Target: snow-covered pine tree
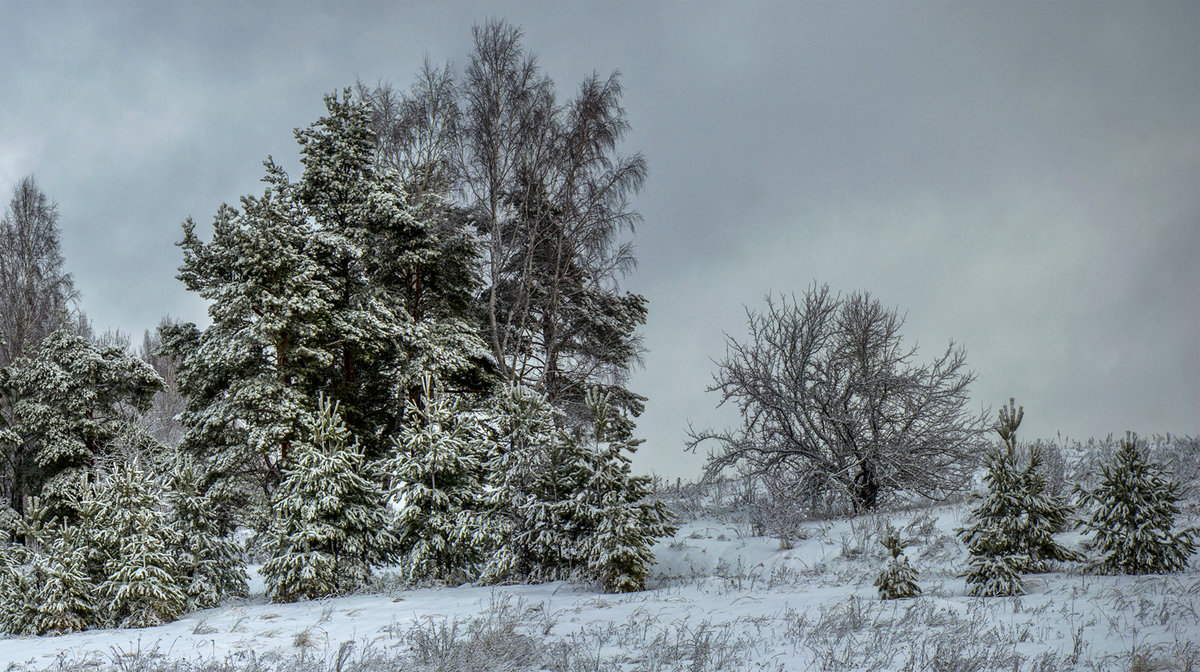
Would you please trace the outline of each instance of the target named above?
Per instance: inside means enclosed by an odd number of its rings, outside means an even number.
[[[279,603],[345,594],[361,587],[369,580],[372,568],[394,559],[395,540],[388,529],[388,517],[375,465],[364,458],[361,447],[343,422],[336,402],[321,396],[317,413],[310,420],[284,467],[284,480],[271,496],[275,515],[264,547],[271,558],[261,567],[271,599]]]
[[[387,450],[399,426],[398,412],[415,392],[419,370],[435,371],[449,379],[478,386],[490,369],[488,352],[466,319],[470,287],[447,289],[445,285],[474,279],[468,271],[432,276],[447,263],[461,270],[471,266],[476,253],[470,245],[445,246],[393,178],[375,171],[367,108],[345,96],[326,96],[327,115],[296,134],[304,170],[297,183],[269,160],[263,198],[243,197],[241,212],[223,205],[217,214],[211,242],[201,242],[190,219],[184,226],[184,261],[178,278],[210,302],[211,326],[201,331],[191,324],[161,327],[165,352],[179,358],[180,388],[189,398],[181,447],[208,470],[205,480],[234,506],[248,485],[267,492],[280,481],[280,469],[321,392],[339,400],[341,416],[369,460],[379,459]]]
[[[85,523],[91,553],[102,555],[104,579],[97,587],[101,615],[107,623],[117,627],[148,627],[175,621],[188,605],[177,563],[170,549],[178,545],[161,490],[136,462],[119,466],[94,488],[94,495],[86,502]]]
[[[1047,490],[1045,474],[1042,469],[1043,455],[1041,446],[1035,444],[1029,447],[1029,461],[1021,475],[1021,486],[1024,497],[1024,513],[1016,540],[1017,551],[1024,556],[1022,571],[1034,573],[1049,571],[1050,562],[1070,562],[1082,559],[1080,555],[1055,541],[1054,535],[1064,530],[1072,516],[1072,507],[1066,497],[1053,495]]]
[[[304,171],[296,187],[297,198],[304,205],[318,232],[309,245],[314,259],[321,265],[321,279],[333,289],[333,331],[328,338],[335,356],[326,390],[342,402],[347,425],[362,440],[367,457],[378,458],[389,449],[388,435],[397,428],[396,411],[403,408],[403,400],[420,394],[420,375],[428,374],[459,389],[486,389],[493,366],[486,346],[477,335],[469,309],[479,279],[472,269],[478,258],[478,248],[464,232],[470,220],[451,223],[431,193],[419,199],[410,198],[396,173],[376,170],[370,108],[346,89],[340,99],[335,95],[325,96],[327,114],[306,129],[296,131]]]
[[[879,590],[880,598],[885,600],[920,596],[921,590],[916,582],[917,573],[904,554],[905,544],[894,531],[890,531],[881,541],[882,545],[892,554],[885,566],[873,583]]]
[[[5,543],[0,546],[0,632],[16,635],[64,634],[83,630],[94,624],[96,610],[93,604],[96,586],[87,572],[86,543],[81,543],[79,530],[75,524],[64,527],[60,518],[47,519],[47,510],[38,497],[32,497],[25,515],[16,524],[14,531],[24,543]]]
[[[586,565],[588,548],[580,541],[578,531],[582,517],[576,495],[583,480],[581,469],[586,462],[580,446],[556,426],[557,413],[543,394],[519,384],[506,384],[491,399],[489,426],[495,434],[490,444],[492,451],[484,467],[487,475],[486,509],[493,513],[491,530],[495,536],[485,545],[493,550],[480,575],[485,582],[528,581],[537,582],[569,578],[575,569]]]
[[[187,455],[180,455],[168,480],[167,500],[170,505],[175,533],[171,551],[175,557],[180,579],[187,597],[189,610],[203,609],[215,606],[226,596],[244,596],[248,593],[247,578],[242,550],[234,540],[222,534],[217,516],[218,507],[210,495],[199,493],[201,471]]]
[[[411,583],[434,581],[455,583],[471,579],[476,575],[484,550],[477,541],[488,537],[488,520],[484,513],[483,462],[488,454],[487,436],[474,412],[461,400],[452,398],[427,374],[422,380],[421,406],[410,399],[406,411],[406,422],[384,467],[384,472],[391,482],[390,499],[395,515],[395,535],[399,542],[405,578]]]
[[[32,627],[32,616],[29,612],[27,597],[33,590],[33,584],[29,570],[28,548],[22,544],[12,543],[6,540],[0,540],[0,634],[19,635],[34,634]]]
[[[977,502],[970,515],[971,527],[958,529],[957,534],[968,546],[970,570],[965,574],[970,594],[985,597],[1023,594],[1024,590],[1019,573],[1022,563],[1020,542],[1027,512],[1022,473],[1017,464],[1015,432],[1023,416],[1023,408],[1015,409],[1011,398],[1009,406],[1001,408],[996,429],[1004,445],[992,450],[988,458],[987,473],[985,479],[990,491]]]
[[[56,530],[52,539],[41,550],[30,554],[31,580],[22,596],[26,601],[25,610],[29,617],[31,634],[43,635],[47,634],[56,635],[82,631],[93,625],[98,614],[94,603],[97,587],[87,572],[87,553],[78,540],[78,530],[69,528]]]
[[[195,224],[189,219],[184,226],[184,260],[178,276],[188,288],[208,301],[211,324],[201,332],[192,324],[165,325],[159,328],[165,351],[179,359],[178,378],[189,405],[181,417],[185,430],[179,448],[206,469],[204,492],[235,506],[244,490],[268,490],[280,479],[280,467],[300,434],[334,355],[323,343],[331,319],[332,289],[320,280],[320,268],[305,249],[311,232],[303,209],[296,202],[284,171],[268,161],[266,181],[270,187],[261,198],[243,197],[241,211],[222,204],[214,220],[212,241],[204,243],[195,234]]]
[[[1093,566],[1101,572],[1116,574],[1147,574],[1183,571],[1187,567],[1200,531],[1190,527],[1172,533],[1175,515],[1179,513],[1178,503],[1182,497],[1180,485],[1169,479],[1161,467],[1150,462],[1138,443],[1136,434],[1128,433],[1111,460],[1101,466],[1101,482],[1092,491],[1077,490],[1081,508],[1090,507],[1093,511],[1082,522],[1092,536],[1090,546],[1104,555]]]
[[[587,505],[588,521],[588,571],[611,592],[629,592],[643,589],[654,556],[650,549],[659,538],[673,535],[677,529],[671,524],[673,517],[661,502],[649,501],[649,478],[631,475],[629,453],[634,453],[638,442],[610,430],[610,394],[593,387],[586,396],[587,404],[593,415],[594,444],[586,482],[579,495]]]
[[[119,346],[100,346],[64,327],[46,337],[33,360],[23,359],[14,364],[10,386],[14,393],[12,434],[29,446],[32,460],[17,467],[15,492],[23,499],[27,494],[40,496],[47,515],[70,518],[78,514],[68,503],[81,494],[79,490],[97,460],[103,458],[117,440],[141,432],[136,423],[136,415],[148,407],[161,382],[154,369]]]

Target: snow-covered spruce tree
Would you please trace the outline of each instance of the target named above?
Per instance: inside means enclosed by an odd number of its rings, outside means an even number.
[[[890,532],[881,541],[882,545],[891,553],[891,557],[873,584],[879,589],[880,598],[884,600],[919,596],[922,592],[916,582],[917,572],[909,563],[907,557],[903,554],[905,545],[895,532]]]
[[[171,524],[161,489],[136,462],[119,466],[94,488],[94,495],[85,502],[86,536],[94,562],[101,560],[104,580],[98,581],[97,594],[103,620],[109,625],[120,627],[149,627],[174,621],[188,607],[183,578],[171,549],[178,546],[177,533]]]
[[[1019,574],[1022,563],[1019,546],[1023,518],[1026,514],[1021,475],[1015,451],[1015,432],[1023,416],[1023,408],[1015,410],[1011,399],[1010,406],[1001,408],[996,429],[1003,441],[1003,446],[992,450],[988,458],[986,480],[989,491],[974,507],[969,518],[973,526],[957,530],[958,535],[967,544],[970,570],[965,574],[970,594],[985,597],[1023,594],[1024,588]]]
[[[595,445],[589,455],[587,479],[579,495],[586,505],[588,540],[588,572],[611,592],[629,592],[643,589],[653,558],[651,548],[658,539],[674,535],[676,529],[671,523],[674,518],[662,503],[649,501],[650,490],[649,478],[631,475],[628,453],[634,453],[639,442],[610,429],[610,395],[593,388],[586,397],[588,406],[593,412]]]
[[[24,543],[4,544],[0,549],[0,632],[16,635],[64,634],[84,630],[93,625],[98,612],[93,604],[96,586],[87,570],[86,543],[81,543],[80,529],[74,524],[64,527],[58,518],[46,519],[46,510],[38,497],[31,497],[26,515],[18,522],[15,530]]]
[[[484,550],[482,540],[488,538],[488,517],[484,513],[483,463],[489,453],[486,434],[475,414],[464,402],[449,395],[427,374],[422,380],[421,405],[410,399],[406,411],[406,424],[394,442],[393,450],[383,469],[390,482],[390,502],[395,514],[395,535],[399,543],[405,579],[412,584],[432,581],[454,583],[474,579]]]
[[[984,595],[1020,594],[1023,590],[1018,573],[1046,571],[1049,561],[1077,561],[1081,556],[1055,542],[1054,535],[1063,530],[1071,515],[1071,508],[1065,498],[1046,492],[1045,476],[1041,471],[1042,458],[1039,446],[1031,446],[1028,464],[1022,469],[1019,465],[1016,432],[1023,418],[1023,408],[1017,408],[1011,398],[1009,405],[1001,408],[995,430],[1003,443],[989,455],[986,481],[990,489],[971,513],[972,527],[958,530],[958,534],[968,545],[971,567],[966,575],[973,594]]]
[[[487,476],[486,509],[492,513],[492,524],[488,529],[495,535],[486,546],[493,549],[481,573],[482,580],[493,583],[515,581],[538,582],[571,578],[575,571],[586,566],[588,549],[581,539],[583,504],[576,496],[585,478],[586,452],[556,425],[558,414],[543,394],[519,384],[507,384],[491,398],[489,427],[494,433],[485,470]]]
[[[173,526],[175,530],[171,551],[175,558],[178,574],[188,600],[188,610],[204,609],[215,606],[226,596],[244,596],[248,593],[247,578],[242,550],[234,540],[221,534],[220,522],[217,516],[218,507],[210,495],[200,493],[198,486],[203,473],[187,455],[181,455],[168,478],[167,500],[171,508]]]
[[[41,496],[47,515],[70,518],[78,513],[67,503],[80,494],[78,489],[97,462],[107,454],[116,442],[144,432],[137,424],[137,414],[145,410],[162,382],[152,368],[119,346],[100,346],[65,328],[51,333],[42,343],[34,360],[22,359],[13,365],[9,384],[15,400],[12,406],[13,423],[8,432],[27,447],[25,454],[30,458],[17,467],[15,493],[23,501],[25,495]]]
[[[312,417],[284,467],[284,480],[271,496],[274,515],[264,547],[270,558],[262,567],[270,598],[278,603],[346,594],[360,588],[370,579],[372,568],[394,560],[395,541],[388,529],[388,517],[375,465],[364,457],[362,449],[341,418],[337,403],[321,396],[317,413]]]
[[[1091,507],[1091,514],[1082,522],[1092,536],[1090,546],[1104,555],[1093,565],[1096,570],[1106,573],[1134,575],[1183,571],[1187,568],[1190,557],[1194,552],[1199,531],[1188,527],[1172,534],[1175,515],[1179,513],[1178,503],[1182,497],[1180,485],[1169,479],[1160,467],[1150,462],[1138,443],[1136,434],[1128,433],[1109,463],[1101,465],[1101,482],[1091,491],[1078,490],[1080,508]]]

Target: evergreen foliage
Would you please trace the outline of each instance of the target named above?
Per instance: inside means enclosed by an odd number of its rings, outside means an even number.
[[[588,571],[610,592],[629,592],[643,589],[653,561],[652,547],[659,538],[673,536],[676,530],[672,524],[673,516],[661,502],[649,501],[650,489],[648,477],[631,475],[629,454],[634,453],[639,442],[610,429],[610,394],[593,388],[586,397],[594,419],[594,447],[588,454],[586,479],[581,492],[585,505],[585,528],[589,534],[587,546]]]
[[[488,519],[484,514],[483,463],[490,451],[479,419],[464,402],[449,395],[427,374],[422,380],[420,402],[409,400],[405,424],[384,467],[384,472],[391,481],[390,500],[395,513],[395,533],[401,553],[404,577],[409,583],[436,582],[460,583],[474,577],[484,549],[479,541],[487,536]]]
[[[581,481],[580,472],[583,455],[579,445],[556,425],[558,412],[540,392],[518,384],[506,384],[493,397],[489,411],[494,437],[490,445],[492,451],[485,466],[487,476],[486,509],[493,513],[491,530],[494,535],[488,546],[493,549],[482,571],[482,579],[488,582],[523,581],[538,582],[570,578],[587,556],[577,539],[580,519],[580,503],[575,496]]]
[[[87,547],[81,540],[78,528],[61,526],[59,520],[46,518],[46,508],[37,497],[31,499],[27,514],[17,525],[15,532],[25,543],[6,544],[0,551],[0,631],[18,635],[65,634],[87,629],[98,615],[93,603],[96,586],[87,570]]]
[[[968,547],[970,568],[966,576],[972,594],[984,596],[1022,594],[1023,588],[1019,573],[1025,571],[1043,571],[1047,561],[1068,561],[1078,559],[1078,555],[1054,541],[1053,535],[1062,530],[1070,516],[1070,509],[1065,499],[1046,493],[1044,476],[1040,472],[1041,458],[1036,446],[1031,448],[1029,464],[1023,469],[1018,464],[1016,432],[1023,417],[1023,408],[1016,408],[1011,398],[1009,405],[1001,408],[995,429],[1003,443],[990,453],[985,478],[989,491],[976,505],[971,513],[972,526],[957,531]]]
[[[261,567],[271,599],[280,603],[345,594],[363,586],[370,577],[372,568],[392,560],[395,543],[388,529],[387,514],[374,465],[363,456],[362,450],[340,417],[338,405],[327,398],[320,398],[318,412],[310,421],[284,469],[285,478],[272,495],[274,514],[264,547],[271,558]]]
[[[1179,512],[1178,503],[1182,497],[1181,485],[1168,479],[1162,469],[1149,461],[1133,433],[1128,433],[1109,463],[1101,466],[1101,481],[1091,492],[1078,490],[1080,508],[1089,507],[1093,510],[1082,522],[1092,536],[1090,546],[1104,554],[1093,566],[1099,571],[1112,574],[1144,574],[1178,572],[1186,569],[1191,555],[1195,552],[1198,531],[1191,527],[1172,533],[1174,518]]]
[[[322,392],[338,400],[341,416],[369,460],[382,457],[399,427],[405,401],[419,394],[418,377],[426,370],[470,389],[486,389],[491,369],[489,352],[466,321],[463,295],[472,293],[471,275],[452,270],[472,267],[479,253],[442,221],[425,221],[432,211],[414,205],[392,174],[375,171],[368,109],[345,94],[326,97],[327,115],[296,133],[304,171],[295,183],[273,162],[266,162],[268,189],[261,198],[243,197],[240,211],[223,205],[217,213],[211,242],[201,242],[190,219],[184,226],[184,261],[178,278],[210,303],[211,326],[201,331],[190,325],[169,325],[161,329],[165,350],[179,358],[179,381],[191,401],[182,419],[186,429],[180,447],[206,469],[203,492],[214,486],[231,505],[244,504],[248,486],[268,493],[282,478],[281,468]],[[450,289],[445,283],[460,281],[466,284]]]
[[[610,395],[595,388],[585,397],[594,421],[589,435],[577,440],[555,425],[556,411],[542,394],[516,385],[507,387],[494,399],[496,438],[489,464],[489,508],[497,518],[493,558],[482,570],[485,581],[541,581],[571,578],[595,580],[611,593],[641,590],[654,558],[650,549],[658,539],[675,533],[671,515],[661,503],[649,501],[649,479],[631,475],[628,458],[638,444],[624,435],[628,424],[611,422]]]
[[[136,424],[137,414],[145,410],[162,382],[151,367],[118,345],[103,347],[64,327],[46,337],[34,359],[21,359],[12,367],[10,384],[15,400],[12,406],[13,421],[9,439],[21,442],[31,459],[18,465],[14,493],[16,510],[25,496],[40,496],[49,516],[71,517],[78,514],[69,503],[82,494],[79,489],[98,461],[106,457],[118,441],[153,445],[153,439]]]
[[[84,528],[93,562],[99,563],[106,578],[97,584],[97,596],[107,622],[118,627],[147,627],[174,621],[187,608],[187,599],[172,548],[177,545],[173,528],[160,491],[150,482],[146,473],[135,463],[116,469],[94,489],[94,496],[86,501]]]
[[[909,563],[903,551],[905,545],[895,533],[890,531],[881,541],[882,545],[890,552],[891,556],[873,584],[878,588],[881,599],[885,600],[919,596],[922,592],[916,582],[917,572]]]
[[[186,456],[181,456],[168,478],[167,501],[171,508],[174,531],[171,551],[175,558],[177,570],[186,596],[189,610],[203,609],[215,606],[226,596],[246,596],[248,589],[243,553],[237,543],[230,538],[222,535],[217,505],[210,494],[200,494],[198,486],[202,471]]]

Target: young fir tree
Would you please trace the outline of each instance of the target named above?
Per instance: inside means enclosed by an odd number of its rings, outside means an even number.
[[[391,481],[390,498],[395,514],[395,529],[403,559],[405,579],[412,583],[430,581],[461,582],[475,576],[482,551],[479,541],[487,536],[487,518],[484,514],[483,460],[489,452],[485,434],[472,411],[461,402],[450,397],[428,375],[422,381],[421,405],[410,399],[406,414],[407,423],[394,443],[394,450],[383,469]]]
[[[98,614],[94,604],[96,585],[87,571],[86,543],[82,543],[79,528],[74,524],[64,527],[59,518],[47,519],[47,508],[34,496],[25,517],[18,522],[15,530],[25,543],[6,544],[0,548],[0,631],[15,635],[65,634],[84,630],[93,625]]]
[[[6,541],[0,541],[0,633],[10,635],[36,634],[32,629],[32,619],[28,609],[27,596],[33,592],[33,584],[29,570],[28,548],[22,544]]]
[[[394,558],[395,541],[389,531],[383,496],[373,464],[365,459],[361,448],[341,419],[337,404],[322,396],[318,412],[295,447],[284,469],[285,479],[271,496],[275,516],[267,534],[266,551],[271,557],[262,567],[270,598],[279,603],[345,594],[361,587],[369,580],[373,567],[389,562]]]
[[[637,442],[610,430],[609,405],[610,396],[594,388],[587,396],[587,403],[593,414],[595,446],[590,455],[587,478],[581,494],[588,507],[588,571],[611,592],[629,592],[643,589],[653,558],[651,547],[660,538],[673,535],[676,529],[671,523],[673,517],[661,502],[648,501],[650,493],[649,479],[631,475],[628,454],[636,450]]]
[[[485,466],[487,477],[486,508],[493,513],[493,537],[486,545],[493,550],[481,573],[483,580],[492,583],[512,581],[536,582],[565,579],[587,562],[587,548],[581,541],[582,502],[575,496],[583,479],[581,473],[585,452],[556,426],[557,413],[543,394],[519,384],[509,384],[500,389],[491,401],[490,426],[495,434],[490,444],[492,451]]]
[[[973,525],[957,532],[967,545],[970,558],[966,576],[970,594],[985,597],[1023,594],[1024,590],[1019,572],[1022,565],[1020,542],[1027,509],[1023,489],[1023,479],[1017,463],[1015,433],[1023,416],[1023,408],[1015,410],[1011,399],[1009,406],[1001,408],[996,429],[1003,442],[1003,447],[993,450],[988,458],[988,470],[985,478],[990,492],[976,504],[970,515]]]
[[[1110,461],[1101,466],[1102,477],[1099,485],[1090,492],[1078,490],[1081,508],[1092,507],[1091,515],[1082,522],[1092,535],[1091,546],[1104,555],[1094,566],[1101,572],[1116,574],[1146,574],[1184,571],[1196,547],[1197,529],[1189,528],[1172,533],[1175,515],[1179,513],[1178,503],[1182,496],[1179,484],[1168,479],[1160,467],[1151,463],[1139,446],[1135,434],[1129,432]]]
[[[222,535],[217,515],[218,507],[211,495],[199,493],[198,485],[202,477],[201,470],[186,456],[181,456],[169,477],[167,499],[172,511],[172,521],[175,531],[172,550],[187,598],[189,611],[217,606],[225,596],[246,596],[248,589],[243,554],[238,544],[230,538]]]
[[[103,620],[114,626],[139,628],[164,624],[175,620],[187,609],[187,600],[176,559],[170,549],[177,544],[162,494],[139,465],[134,463],[118,467],[93,489],[94,494],[85,503],[83,524],[93,562],[100,560],[105,580],[98,581],[97,595]]]
[[[904,554],[905,545],[896,533],[889,530],[888,534],[881,540],[882,545],[891,553],[891,557],[873,584],[879,589],[880,598],[885,600],[920,596],[921,590],[916,582],[917,572],[910,564]]]
[[[1072,508],[1067,498],[1050,494],[1047,489],[1046,476],[1042,469],[1043,455],[1040,445],[1032,445],[1030,449],[1029,462],[1021,474],[1021,486],[1024,497],[1025,514],[1022,519],[1016,542],[1018,551],[1024,556],[1022,571],[1034,573],[1049,571],[1050,562],[1071,562],[1081,560],[1082,556],[1056,542],[1053,536],[1064,530],[1072,516]]]

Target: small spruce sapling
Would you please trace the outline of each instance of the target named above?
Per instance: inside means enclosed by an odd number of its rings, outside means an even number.
[[[903,550],[906,545],[895,532],[889,529],[889,533],[881,540],[882,545],[891,553],[891,557],[873,584],[879,589],[880,599],[885,600],[919,596],[922,592],[916,582],[917,572],[910,564],[904,554]]]
[[[633,453],[640,442],[622,436],[621,432],[613,432],[609,415],[611,399],[594,388],[587,395],[587,404],[593,414],[595,445],[590,453],[588,482],[581,495],[587,500],[592,526],[588,570],[610,592],[629,592],[643,590],[654,558],[651,548],[659,538],[673,536],[676,530],[671,513],[659,502],[649,501],[649,478],[631,475],[629,453]]]
[[[1092,535],[1091,546],[1104,554],[1092,567],[1103,573],[1133,575],[1184,571],[1195,549],[1198,532],[1195,528],[1187,528],[1172,534],[1174,516],[1179,513],[1178,503],[1183,496],[1179,484],[1168,479],[1162,468],[1150,462],[1138,444],[1136,434],[1128,433],[1109,462],[1101,466],[1101,483],[1089,492],[1077,488],[1081,508],[1092,507],[1092,514],[1081,522]]]
[[[1024,588],[1019,573],[1022,564],[1019,547],[1026,507],[1022,490],[1022,475],[1018,468],[1015,450],[1017,429],[1023,416],[1023,408],[1014,408],[1014,400],[1010,399],[1009,406],[1001,408],[995,429],[1003,441],[1003,447],[993,450],[988,458],[988,469],[985,479],[989,488],[988,494],[982,497],[970,514],[971,527],[958,529],[957,534],[967,545],[970,558],[968,571],[964,575],[969,586],[969,594],[982,597],[1024,594]]]
[[[209,493],[201,493],[199,487],[203,473],[189,456],[181,455],[169,477],[167,498],[173,514],[172,524],[176,532],[172,551],[176,558],[181,581],[188,599],[188,609],[204,609],[217,606],[225,596],[246,596],[248,589],[243,554],[237,542],[222,534],[216,516],[220,506]]]

